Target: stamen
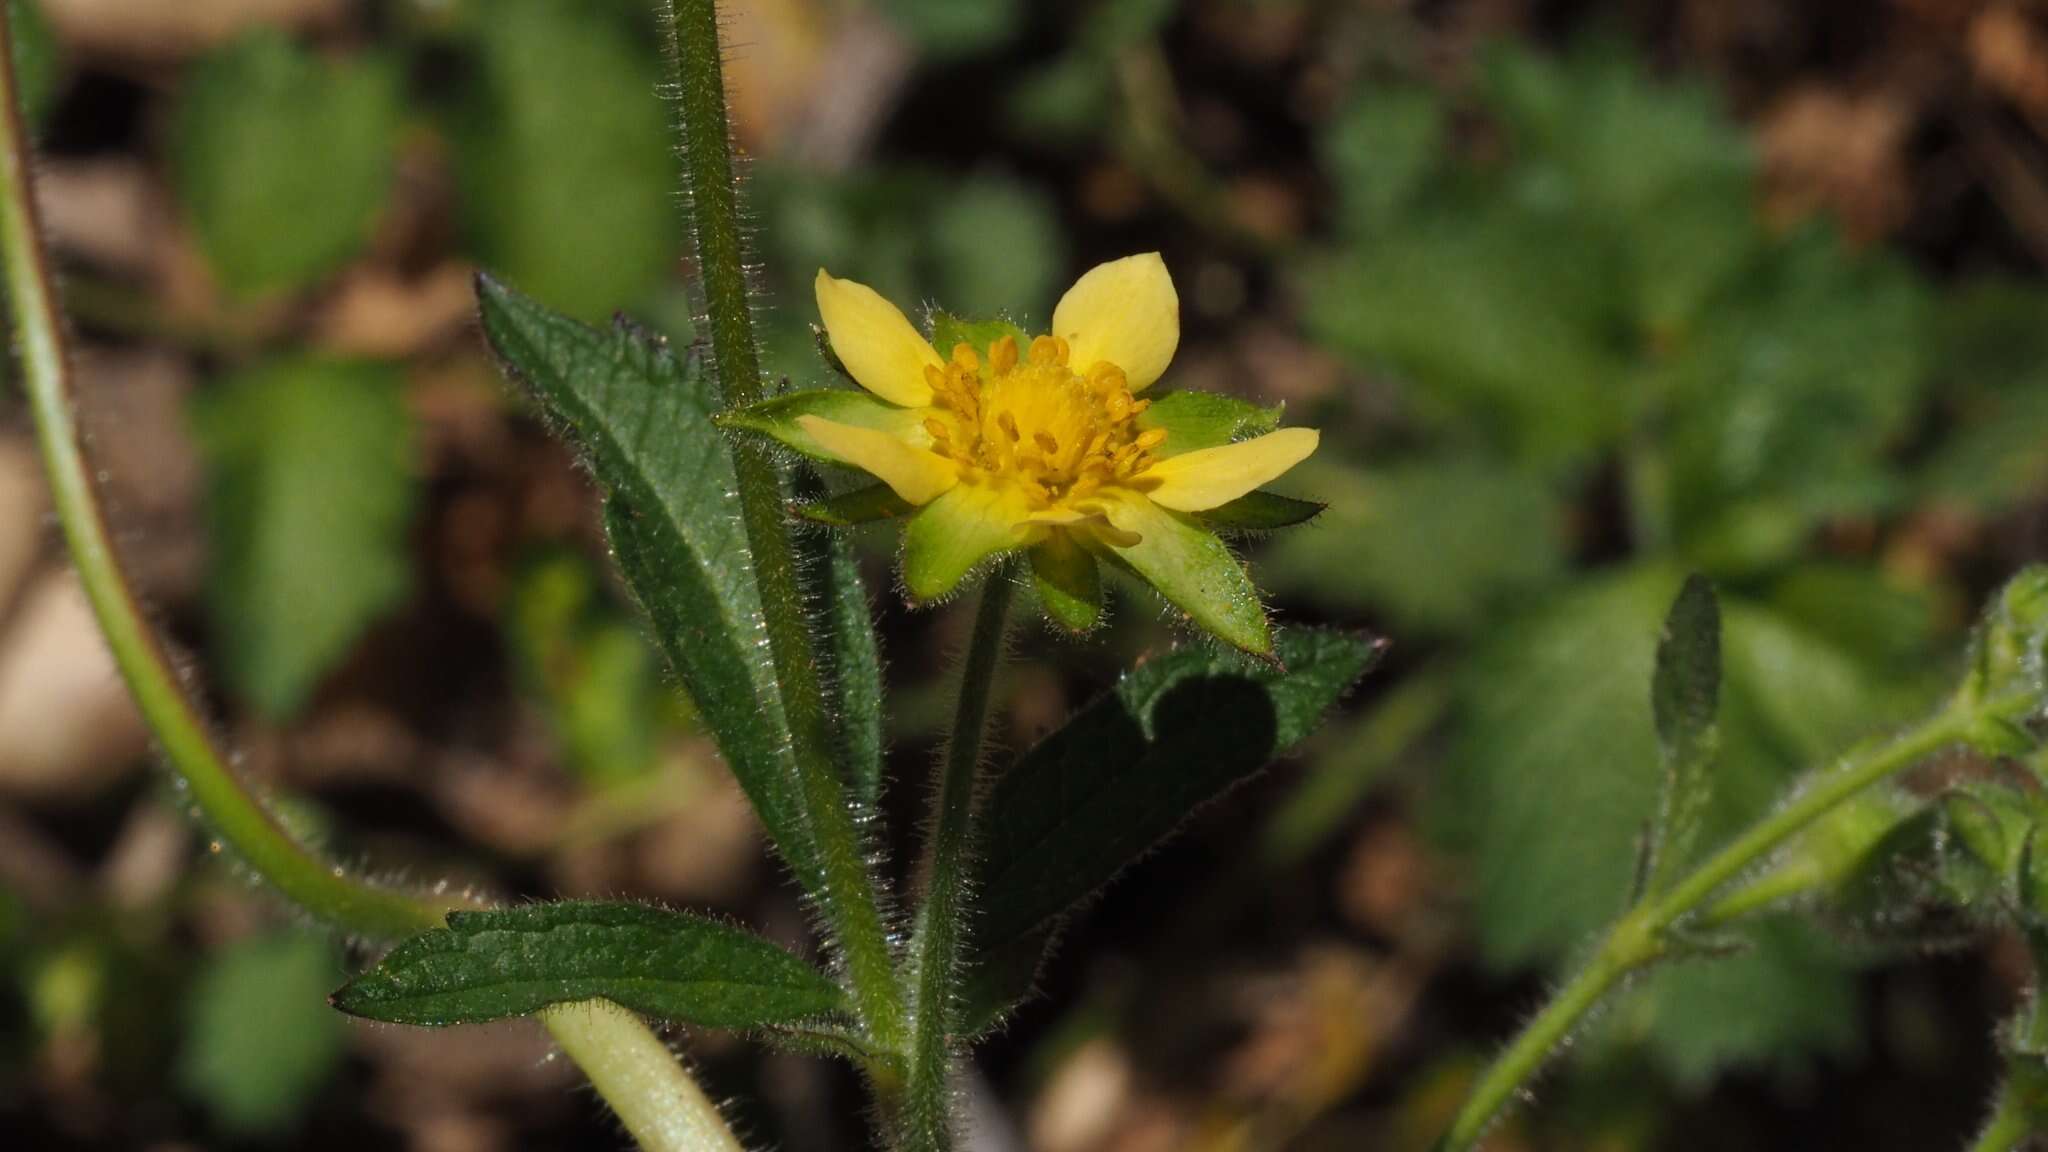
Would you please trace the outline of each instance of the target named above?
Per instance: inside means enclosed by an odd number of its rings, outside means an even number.
[[[1011,335],[1005,334],[990,347],[990,361],[991,375],[998,377],[1006,375],[1016,366],[1019,352],[1015,338]]]
[[[951,352],[951,359],[953,364],[957,365],[969,373],[978,375],[980,368],[980,360],[972,346],[964,342],[955,344]]]
[[[1014,443],[1021,439],[1014,415],[1007,410],[998,414],[996,423],[1009,438]]]
[[[1060,343],[1052,336],[1041,335],[1034,338],[1029,349],[1029,358],[1032,363],[1038,365],[1053,365],[1059,363],[1061,358]]]
[[[1167,438],[1167,429],[1153,428],[1142,433],[1136,438],[1135,445],[1141,451],[1149,451],[1163,443]]]
[[[1044,431],[1035,431],[1033,435],[1033,439],[1037,446],[1049,457],[1057,454],[1059,448],[1057,440],[1054,436]]]

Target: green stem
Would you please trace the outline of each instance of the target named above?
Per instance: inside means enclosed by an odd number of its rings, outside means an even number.
[[[82,584],[125,683],[196,808],[224,843],[283,896],[317,917],[365,937],[396,938],[439,926],[449,905],[372,885],[319,857],[290,836],[230,770],[164,656],[114,553],[75,425],[70,368],[31,185],[29,140],[19,110],[8,7],[0,4],[0,218],[0,254],[25,387],[59,522]],[[639,1019],[605,1005],[588,1011],[552,1010],[541,1017],[555,1037],[590,1073],[594,1084],[647,1152],[736,1152],[739,1147],[714,1107],[668,1050]]]
[[[905,1044],[903,996],[875,882],[838,764],[791,535],[781,470],[769,444],[739,437],[732,446],[741,509],[762,600],[770,656],[783,697],[805,810],[824,873],[818,900],[853,992],[861,1020],[879,1048],[900,1053]],[[726,403],[737,406],[757,401],[764,393],[751,315],[736,177],[732,160],[715,3],[711,0],[664,0],[663,11],[690,211],[714,364]]]
[[[952,733],[933,790],[931,824],[924,863],[925,891],[912,944],[913,962],[912,1046],[904,1117],[903,1148],[910,1152],[935,1152],[950,1147],[951,1030],[969,878],[974,862],[974,827],[983,744],[990,715],[994,678],[1002,657],[1008,609],[1015,584],[1008,567],[992,573],[986,582],[962,672]]]
[[[637,1015],[608,1001],[597,1000],[549,1007],[537,1015],[565,1052],[576,1062],[646,1152],[742,1152],[743,1147],[711,1101],[668,1048]]]
[[[324,919],[379,937],[404,936],[438,924],[441,912],[400,891],[368,886],[309,854],[243,789],[213,745],[209,733],[169,666],[120,568],[97,500],[71,403],[70,366],[31,189],[30,150],[17,106],[11,57],[12,30],[0,18],[0,74],[6,109],[0,117],[0,247],[4,247],[6,284],[27,396],[58,519],[81,581],[121,675],[170,762],[177,767],[191,800],[217,833],[255,871],[291,901]]]
[[[1895,739],[1856,751],[1680,880],[1668,893],[1630,911],[1613,927],[1584,969],[1572,978],[1495,1061],[1468,1096],[1441,1145],[1442,1152],[1461,1152],[1474,1146],[1498,1113],[1541,1068],[1593,1007],[1626,975],[1666,954],[1666,932],[1726,885],[1849,797],[1950,745],[1967,741],[1981,717],[2016,705],[2003,699],[1968,708],[1951,705]]]

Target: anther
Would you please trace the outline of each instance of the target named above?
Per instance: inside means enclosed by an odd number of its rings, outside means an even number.
[[[937,445],[944,446],[950,442],[950,429],[941,421],[936,418],[926,418],[923,422],[923,426]]]
[[[970,374],[978,374],[980,369],[980,360],[972,346],[966,343],[962,342],[955,344],[951,352],[951,361]]]
[[[996,422],[1001,429],[1009,438],[1013,442],[1018,442],[1021,438],[1013,413],[1005,411],[998,414]]]
[[[1054,436],[1044,431],[1036,431],[1033,435],[1033,439],[1037,446],[1049,457],[1057,454],[1059,448],[1057,440]]]
[[[1059,363],[1061,359],[1060,342],[1051,336],[1041,335],[1033,338],[1029,351],[1029,359],[1033,364],[1050,365]]]
[[[1135,446],[1141,451],[1149,451],[1163,443],[1167,438],[1167,429],[1155,428],[1141,433],[1135,441]]]
[[[1019,352],[1014,336],[1005,334],[990,347],[990,366],[992,375],[999,376],[1009,373],[1017,363]]]

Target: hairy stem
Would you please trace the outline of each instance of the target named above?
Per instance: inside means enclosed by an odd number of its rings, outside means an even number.
[[[637,1015],[608,1001],[596,1000],[548,1007],[537,1015],[561,1047],[579,1066],[646,1152],[742,1152],[742,1146],[713,1103],[667,1047]]]
[[[782,693],[805,810],[824,873],[818,899],[863,1023],[879,1047],[899,1053],[905,1045],[903,998],[878,894],[839,767],[787,515],[783,478],[770,445],[741,437],[732,446],[742,514],[761,594],[772,664]],[[663,0],[672,88],[713,362],[726,403],[737,407],[759,400],[764,392],[751,316],[738,194],[729,131],[716,6],[713,0]]]
[[[26,392],[58,519],[81,581],[120,673],[192,802],[220,839],[281,895],[313,915],[347,931],[378,938],[406,936],[439,925],[448,905],[365,882],[316,855],[290,835],[231,771],[158,644],[115,555],[75,424],[70,366],[31,186],[29,141],[19,109],[8,7],[0,4],[0,223],[0,255]],[[580,1011],[550,1010],[542,1019],[574,1058],[588,1067],[594,1083],[647,1152],[738,1152],[739,1147],[716,1110],[660,1040],[639,1019],[605,1004]]]
[[[1443,1152],[1461,1152],[1474,1146],[1497,1115],[1536,1074],[1607,993],[1628,974],[1667,954],[1667,931],[1705,903],[1726,885],[1853,795],[1951,745],[1967,741],[1982,717],[2025,706],[2017,697],[1965,708],[1952,704],[1896,738],[1855,751],[1676,883],[1669,892],[1630,911],[1612,928],[1587,965],[1566,984],[1493,1063],[1468,1096],[1440,1146]],[[1728,911],[1741,911],[1754,906],[1744,901]]]
[[[974,863],[974,827],[983,744],[990,715],[994,678],[1002,657],[1008,608],[1014,587],[1013,575],[1006,567],[993,573],[986,582],[962,671],[953,726],[932,793],[932,814],[922,869],[925,889],[913,941],[912,1046],[904,1113],[903,1148],[911,1152],[936,1152],[951,1146],[950,1118],[951,1028],[970,873]]]

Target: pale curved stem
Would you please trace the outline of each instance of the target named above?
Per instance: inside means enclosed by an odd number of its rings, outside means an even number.
[[[576,1062],[646,1152],[742,1152],[742,1146],[716,1107],[668,1048],[638,1016],[605,1000],[553,1006],[536,1014],[564,1051]]]
[[[59,522],[87,596],[125,683],[204,820],[252,869],[291,902],[347,931],[378,938],[400,937],[438,926],[448,906],[396,888],[375,886],[314,854],[286,831],[232,772],[165,657],[118,563],[83,453],[73,410],[70,366],[32,192],[30,144],[19,108],[7,6],[0,3],[0,217],[0,256],[25,389]],[[554,1008],[541,1017],[647,1152],[737,1152],[739,1146],[714,1106],[658,1037],[638,1018],[607,1003]]]

